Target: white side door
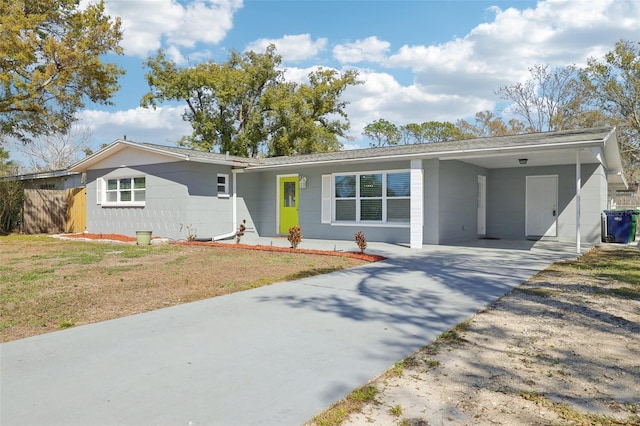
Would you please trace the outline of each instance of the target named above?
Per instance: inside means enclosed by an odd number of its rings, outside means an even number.
[[[545,236],[549,237],[557,236],[557,223],[558,211],[557,207],[558,177],[557,175],[550,176],[526,176],[526,236]]]

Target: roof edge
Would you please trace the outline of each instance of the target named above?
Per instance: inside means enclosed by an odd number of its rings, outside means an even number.
[[[202,163],[225,165],[236,167],[247,167],[248,163],[243,163],[235,159],[218,159],[198,157],[189,154],[192,150],[185,149],[185,153],[180,153],[176,152],[171,149],[163,149],[163,146],[136,142],[120,139],[116,139],[112,143],[91,155],[70,166],[68,170],[77,172],[81,172],[86,170],[93,165],[128,147],[173,158],[184,161],[190,161]]]

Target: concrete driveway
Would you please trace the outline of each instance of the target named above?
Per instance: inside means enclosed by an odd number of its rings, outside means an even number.
[[[230,295],[2,344],[1,357],[0,424],[6,425],[299,425],[469,316],[478,311],[556,260],[575,257],[572,245],[535,245],[525,242],[479,242],[480,247],[427,246],[417,253],[405,249],[393,259],[341,272],[288,282]]]

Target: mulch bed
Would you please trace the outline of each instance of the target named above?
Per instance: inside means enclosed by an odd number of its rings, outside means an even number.
[[[224,247],[234,249],[239,248],[244,249],[266,251],[296,253],[313,254],[346,257],[371,262],[386,260],[386,257],[372,254],[356,252],[330,251],[296,248],[260,245],[232,244],[216,242],[207,242],[189,241],[187,242],[173,242],[170,244]],[[72,238],[96,240],[106,240],[131,243],[137,241],[137,237],[132,237],[119,234],[102,234],[78,233],[76,234],[64,234],[63,237],[68,238]]]

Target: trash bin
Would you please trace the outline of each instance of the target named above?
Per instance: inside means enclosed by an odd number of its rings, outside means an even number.
[[[629,210],[605,210],[607,217],[607,242],[620,243],[627,243],[630,241],[631,225],[631,218],[633,216]]]
[[[640,210],[635,209],[633,210],[629,210],[631,214],[631,219],[630,230],[629,241],[631,242],[635,241],[637,233],[638,221],[638,219],[640,215]]]
[[[149,245],[151,240],[152,232],[153,231],[136,231],[137,245]]]

